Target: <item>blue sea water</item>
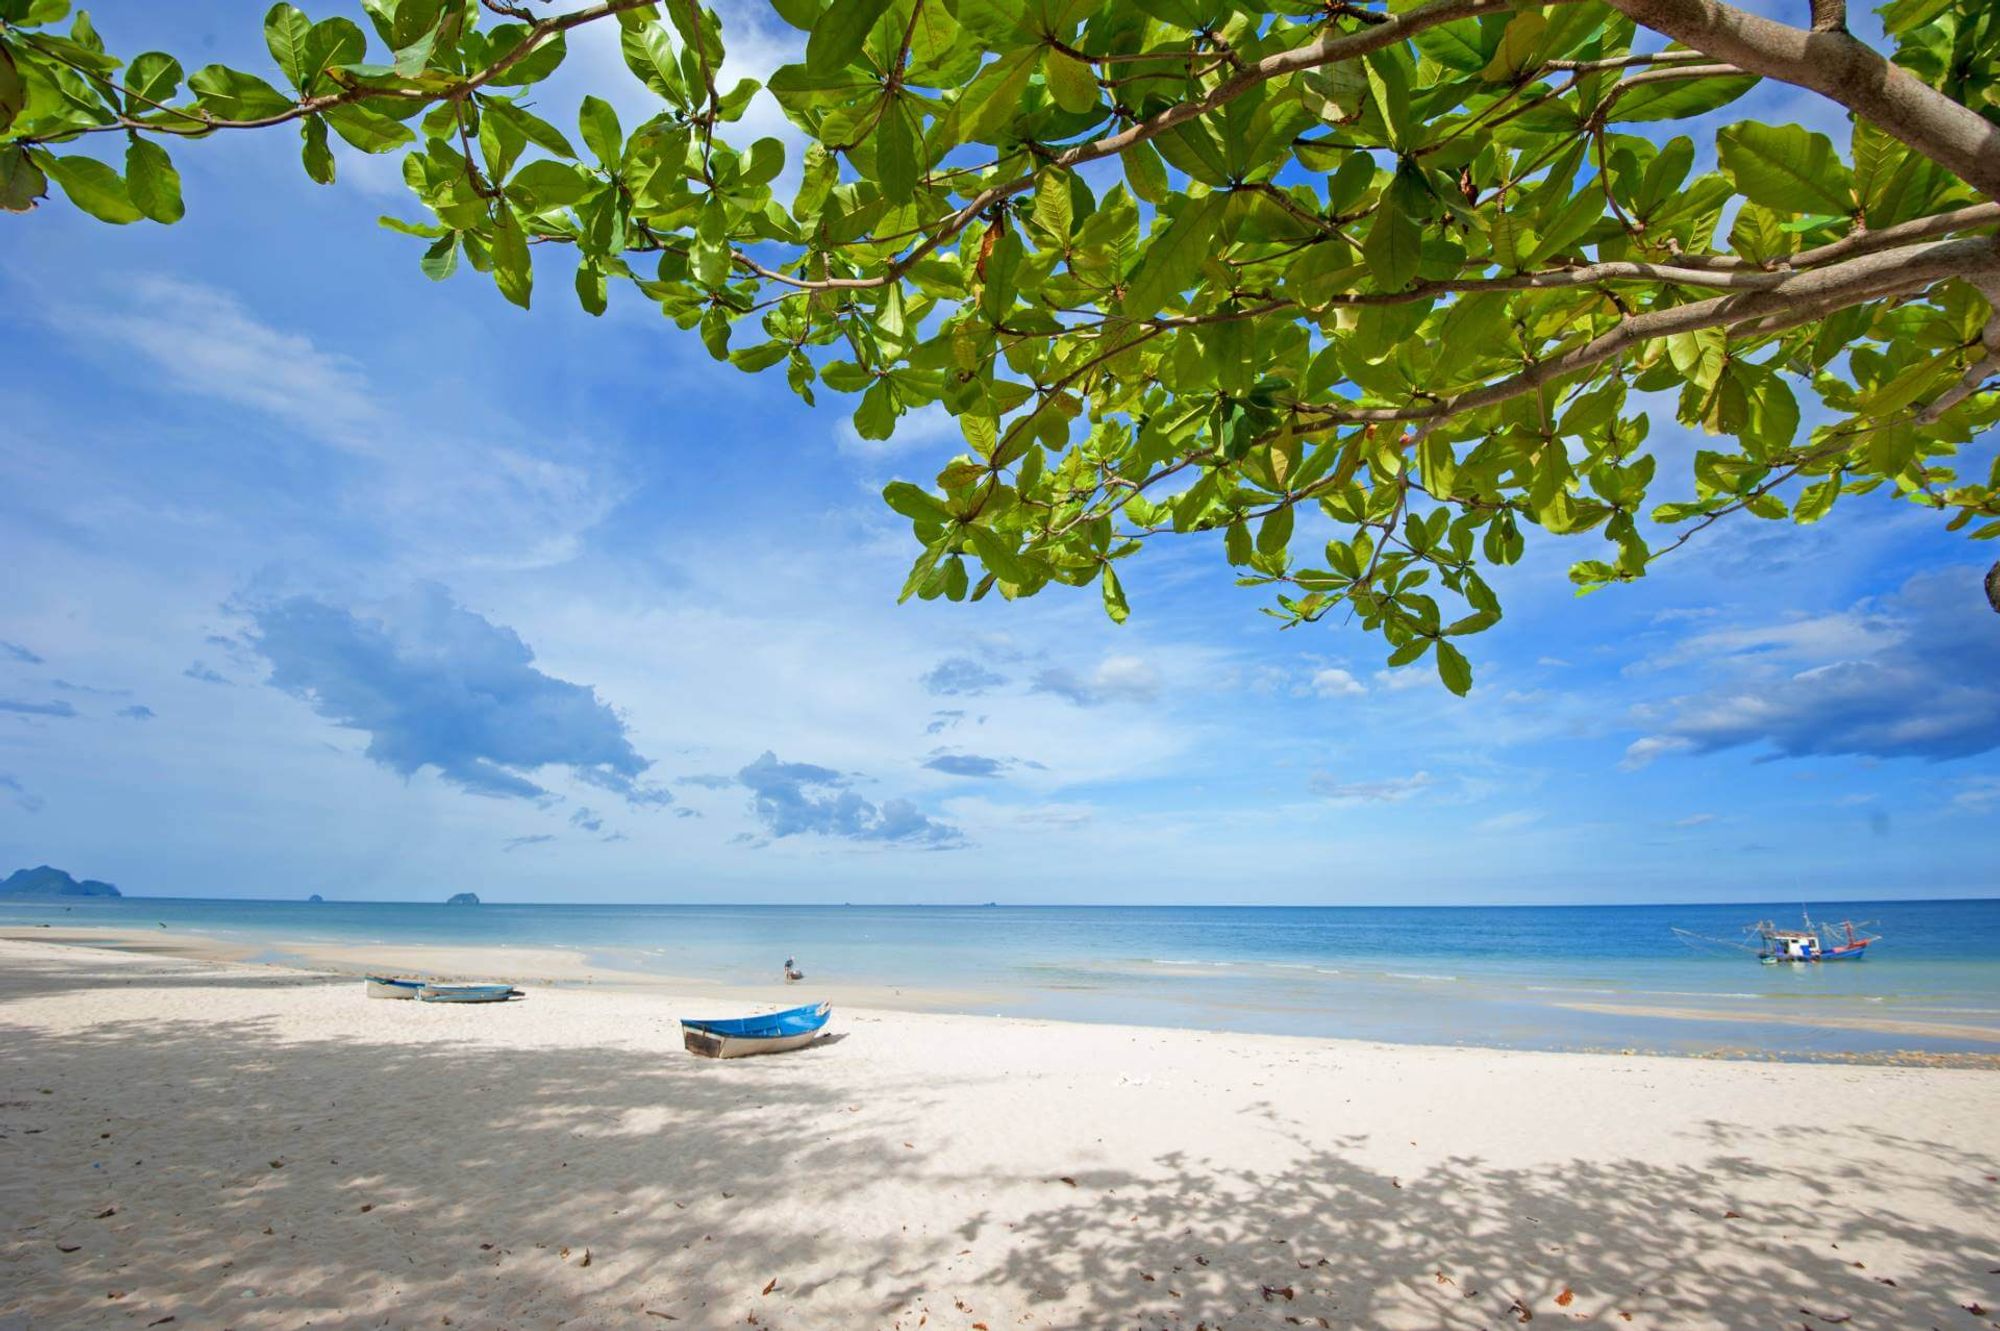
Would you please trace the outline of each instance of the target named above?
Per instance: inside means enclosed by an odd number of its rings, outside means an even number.
[[[572,948],[599,966],[715,985],[767,983],[790,954],[820,983],[917,1008],[1407,1042],[1571,1049],[1627,1049],[1817,1058],[1902,1052],[2000,1055],[2000,900],[1811,903],[1815,918],[1864,922],[1881,937],[1864,962],[1767,966],[1723,944],[1689,944],[1674,929],[1726,940],[1757,917],[1796,923],[1801,904],[1420,908],[732,906],[325,903],[126,897],[117,901],[0,902],[0,923],[165,927],[247,943],[281,961],[287,942]]]

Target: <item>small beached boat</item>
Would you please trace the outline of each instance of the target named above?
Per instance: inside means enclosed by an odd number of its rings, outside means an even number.
[[[369,998],[383,999],[415,1000],[426,982],[422,980],[369,975],[365,977],[366,993]]]
[[[476,1003],[506,1002],[513,997],[523,996],[520,991],[507,984],[426,984],[421,987],[418,997],[425,1002]]]
[[[786,1051],[803,1047],[819,1037],[830,1016],[831,1002],[823,1002],[765,1015],[714,1021],[682,1019],[684,1043],[689,1053],[712,1058],[732,1058]]]

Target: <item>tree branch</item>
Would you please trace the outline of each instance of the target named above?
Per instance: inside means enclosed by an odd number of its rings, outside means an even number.
[[[1379,408],[1322,407],[1301,403],[1299,409],[1332,423],[1384,423],[1448,418],[1505,401],[1563,376],[1603,363],[1646,341],[1695,330],[1772,321],[1808,321],[1824,312],[1953,277],[1987,281],[2000,276],[2000,247],[1988,237],[1939,242],[1885,255],[1865,256],[1840,265],[1791,274],[1763,290],[1721,296],[1633,316],[1568,352],[1536,363],[1514,376],[1444,399],[1414,406]]]
[[[1842,30],[1810,31],[1771,21],[1714,0],[1606,0],[1613,7],[1639,23],[1740,68],[1820,93],[1950,170],[1991,198],[2000,198],[2000,127],[1931,87]]]

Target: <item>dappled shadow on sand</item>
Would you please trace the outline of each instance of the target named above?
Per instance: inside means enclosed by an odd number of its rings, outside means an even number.
[[[672,1326],[644,1315],[647,1307],[671,1313],[683,1327],[743,1322],[708,1305],[727,1293],[733,1309],[768,1280],[774,1255],[798,1250],[813,1200],[915,1168],[910,1152],[883,1156],[871,1138],[926,1110],[921,1087],[861,1133],[845,1101],[800,1071],[834,1052],[832,1041],[781,1058],[719,1062],[689,1058],[663,1019],[656,1049],[594,1045],[518,1048],[443,1040],[284,1039],[262,1019],[233,1021],[122,1020],[57,1037],[14,1025],[0,1035],[0,1327],[144,1326],[170,1314],[178,1328]],[[473,1010],[378,1002],[368,1009],[409,1030],[446,1020],[489,1034],[527,1004]],[[0,975],[0,1007],[26,996],[96,987],[65,967],[39,975],[17,968]],[[142,1093],[92,1093],[117,1079]]]
[[[1070,1303],[1085,1289],[1084,1316],[1052,1324],[1211,1329],[1254,1326],[1468,1328],[1583,1322],[1607,1326],[1768,1328],[1988,1327],[1964,1307],[2000,1303],[2000,1226],[1995,1225],[1993,1160],[1963,1161],[1968,1221],[1961,1227],[1918,1223],[1871,1197],[1864,1171],[1830,1160],[1825,1172],[1771,1168],[1754,1159],[1755,1142],[1736,1140],[1741,1156],[1715,1158],[1698,1167],[1666,1167],[1635,1160],[1519,1170],[1456,1157],[1404,1179],[1361,1168],[1341,1149],[1307,1152],[1285,1173],[1231,1172],[1224,1161],[1176,1154],[1160,1160],[1158,1172],[1081,1174],[1063,1198],[1009,1224],[1006,1258],[983,1277],[990,1288],[1027,1291],[1028,1307]]]
[[[1943,1158],[1949,1147],[1856,1129],[1755,1133],[1720,1119],[1685,1125],[1699,1164],[1579,1159],[1529,1170],[1453,1155],[1402,1178],[1368,1166],[1371,1142],[1312,1132],[1268,1104],[1244,1109],[1243,1130],[1297,1143],[1283,1171],[1237,1168],[1227,1132],[1133,1167],[1085,1169],[1035,1140],[979,1166],[908,1144],[951,1139],[950,1096],[983,1093],[1006,1069],[959,1081],[922,1074],[859,1076],[880,1044],[831,1041],[779,1058],[718,1063],[685,1057],[668,1022],[643,1043],[506,1046],[497,1023],[526,1006],[445,1013],[385,1002],[379,1038],[284,1038],[273,1019],[108,1021],[61,1037],[15,1024],[0,1034],[0,1323],[56,1327],[291,1328],[973,1328],[1513,1327],[1529,1312],[1540,1326],[1900,1328],[1986,1326],[1961,1305],[1996,1303],[1995,1160]],[[0,1004],[93,987],[71,967],[0,973]],[[1956,1223],[1920,1222],[1898,1213],[1911,1188],[1942,1200]],[[1843,1160],[1862,1146],[1895,1165],[1873,1173]],[[896,1209],[913,1197],[929,1204],[925,1225]],[[115,1076],[144,1095],[102,1091]],[[1175,1114],[1171,1094],[1148,1111]]]

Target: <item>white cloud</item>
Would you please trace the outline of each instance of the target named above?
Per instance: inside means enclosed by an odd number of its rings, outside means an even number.
[[[1341,668],[1327,667],[1314,672],[1310,682],[1310,690],[1319,698],[1332,698],[1366,695],[1366,687],[1349,671]]]
[[[1655,735],[1634,740],[1627,748],[1619,766],[1621,771],[1634,771],[1643,769],[1660,757],[1673,753],[1682,753],[1694,749],[1692,741],[1679,737]]]
[[[356,360],[307,336],[264,321],[227,290],[174,278],[142,276],[123,283],[116,301],[67,303],[47,310],[47,322],[81,342],[141,360],[148,374],[117,373],[250,413],[235,420],[237,430],[271,432],[275,448],[300,439],[336,451],[356,472],[330,498],[356,518],[393,534],[419,575],[447,574],[470,568],[523,569],[564,562],[576,554],[582,535],[611,509],[622,489],[602,450],[553,438],[529,446],[486,424],[453,418],[450,403],[433,408],[399,400],[375,381]]]
[[[1710,812],[1701,812],[1688,815],[1674,821],[1674,826],[1684,828],[1690,828],[1702,826],[1715,822],[1719,816]]]
[[[1522,830],[1541,821],[1545,815],[1541,810],[1515,810],[1495,815],[1482,820],[1474,825],[1474,831],[1484,833],[1498,833]]]
[[[1161,686],[1158,672],[1144,659],[1131,655],[1108,655],[1090,673],[1081,674],[1067,667],[1050,667],[1038,673],[1033,686],[1035,691],[1055,695],[1081,706],[1096,706],[1112,702],[1151,702],[1157,695]]]
[[[1426,771],[1419,770],[1406,777],[1384,778],[1343,782],[1327,774],[1316,776],[1309,784],[1314,793],[1333,803],[1339,804],[1403,802],[1420,794],[1434,785],[1436,780]]]

